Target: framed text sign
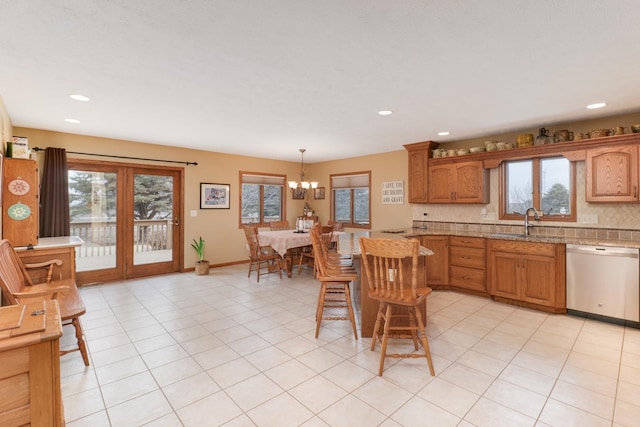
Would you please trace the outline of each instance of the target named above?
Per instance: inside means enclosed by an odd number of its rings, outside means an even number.
[[[382,182],[382,204],[404,204],[404,181],[391,181],[389,182]]]

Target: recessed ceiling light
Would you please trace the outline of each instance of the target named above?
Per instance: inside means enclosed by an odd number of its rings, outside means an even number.
[[[76,119],[66,118],[65,121],[69,123],[73,123],[75,124],[80,123],[80,121]]]
[[[596,103],[587,105],[587,108],[590,109],[596,109],[604,107],[608,104],[602,102],[600,103]]]
[[[73,99],[79,101],[89,101],[90,99],[90,98],[81,94],[71,94],[68,96]]]
[[[438,132],[438,135],[441,136],[446,136],[450,135],[450,132],[448,131],[441,131],[443,132]]]
[[[382,116],[387,116],[393,114],[393,111],[389,110],[382,110],[377,113]]]

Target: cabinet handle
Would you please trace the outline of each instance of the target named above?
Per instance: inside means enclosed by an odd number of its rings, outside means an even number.
[[[462,256],[461,258],[466,260],[471,259],[470,257],[466,256]]]

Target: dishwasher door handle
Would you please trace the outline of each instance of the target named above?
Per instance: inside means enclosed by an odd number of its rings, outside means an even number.
[[[566,254],[579,254],[601,256],[611,256],[629,258],[639,258],[639,250],[630,250],[626,248],[598,247],[566,247]]]

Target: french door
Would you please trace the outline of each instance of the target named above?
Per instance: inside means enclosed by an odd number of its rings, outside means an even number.
[[[70,226],[72,235],[80,237],[84,243],[76,249],[77,282],[81,284],[125,279],[180,271],[183,252],[181,219],[183,168],[175,168],[69,159]]]

